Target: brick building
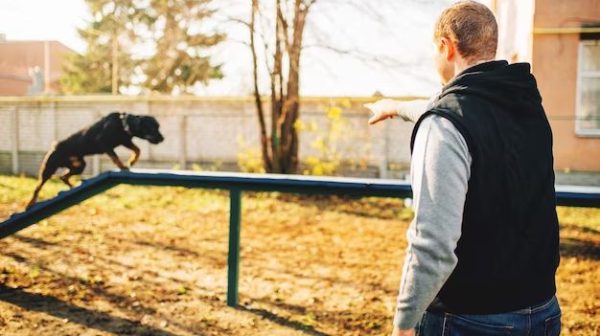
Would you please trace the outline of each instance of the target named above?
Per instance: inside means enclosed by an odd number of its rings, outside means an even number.
[[[42,94],[50,94],[59,92],[59,79],[62,73],[62,62],[66,56],[74,51],[57,41],[14,41],[6,40],[4,36],[0,34],[0,96],[18,96]]]
[[[504,58],[514,62],[519,61],[530,62],[539,85],[543,99],[543,103],[553,128],[554,140],[555,168],[559,171],[600,171],[600,0],[565,1],[561,0],[494,0],[490,5],[497,15],[500,29],[499,58]]]

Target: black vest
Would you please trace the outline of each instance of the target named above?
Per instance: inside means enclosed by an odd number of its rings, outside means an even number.
[[[411,150],[421,121],[433,113],[451,121],[467,142],[472,159],[471,173],[465,202],[461,236],[455,251],[459,263],[427,310],[471,314],[489,314],[513,311],[543,302],[555,294],[555,273],[559,263],[558,219],[556,214],[551,130],[543,108],[535,79],[526,63],[508,65],[506,61],[493,61],[474,66],[459,75],[445,87],[431,109],[418,120],[412,133]]]

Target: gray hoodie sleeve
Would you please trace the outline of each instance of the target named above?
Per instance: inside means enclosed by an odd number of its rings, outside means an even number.
[[[454,251],[461,234],[463,210],[470,175],[471,157],[465,140],[451,122],[442,117],[432,115],[422,121],[416,136],[411,163],[411,181],[413,192],[413,204],[415,216],[407,232],[408,246],[406,253],[394,321],[394,325],[402,329],[414,328],[427,307],[435,297],[456,266],[457,258]]]
[[[420,118],[422,114],[426,112],[432,104],[434,98],[428,99],[430,100],[420,99],[416,100],[399,102],[397,111],[399,116],[402,120],[412,122],[416,122]]]

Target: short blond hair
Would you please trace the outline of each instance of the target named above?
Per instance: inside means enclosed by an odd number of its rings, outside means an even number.
[[[486,60],[495,58],[498,41],[498,29],[495,17],[491,10],[486,6],[480,3],[473,1],[460,1],[444,10],[436,22],[434,36],[435,39],[445,37],[454,41],[461,56],[469,60]]]

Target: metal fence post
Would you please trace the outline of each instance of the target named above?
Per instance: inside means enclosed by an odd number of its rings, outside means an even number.
[[[52,123],[51,126],[51,133],[52,139],[51,143],[53,143],[58,140],[58,132],[57,127],[58,129],[57,123],[58,123],[57,119],[58,119],[57,115],[56,106],[56,101],[52,101],[51,103],[50,101],[50,111]],[[47,150],[47,148],[43,148],[42,150]]]
[[[101,161],[101,156],[99,155],[94,155],[92,159],[92,175],[95,176],[99,174],[101,169],[101,164],[100,159]],[[100,111],[96,110],[94,114],[94,116],[96,120],[100,119],[103,115]]]
[[[240,252],[241,207],[241,191],[238,189],[230,189],[230,217],[229,240],[228,265],[228,280],[227,301],[227,305],[233,307],[238,306],[238,284],[239,274]]]
[[[187,152],[187,116],[183,114],[180,118],[179,128],[179,164],[181,169],[185,170],[187,165],[187,156],[186,158]]]
[[[11,151],[12,169],[12,173],[15,175],[19,173],[19,167],[20,169],[19,160],[19,151],[20,133],[19,126],[20,128],[18,107],[15,107],[12,111],[12,142]]]
[[[389,162],[389,139],[390,127],[390,123],[385,123],[383,133],[384,133],[383,152],[382,159],[380,162],[380,172],[379,177],[384,179],[390,177],[388,176]]]

